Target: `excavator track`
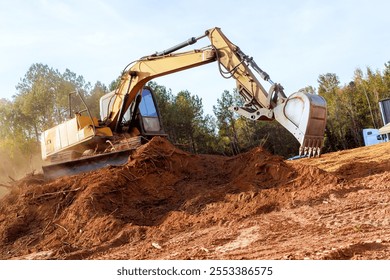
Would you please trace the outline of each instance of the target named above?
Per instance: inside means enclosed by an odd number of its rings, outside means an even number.
[[[44,178],[48,180],[57,178],[62,176],[73,175],[98,169],[110,166],[120,166],[126,164],[128,161],[129,156],[133,153],[135,149],[127,149],[124,150],[112,152],[91,156],[82,157],[78,159],[70,161],[66,161],[44,166],[42,167],[44,174]]]
[[[95,154],[86,154],[73,159],[74,153],[70,150],[57,155],[61,158],[62,154],[65,157],[61,160],[58,160],[49,165],[43,166],[43,170],[45,179],[54,179],[61,176],[72,175],[95,170],[109,166],[120,166],[126,164],[130,155],[142,144],[142,137],[138,136],[126,138],[114,142],[106,141],[110,144],[110,148],[101,153]]]

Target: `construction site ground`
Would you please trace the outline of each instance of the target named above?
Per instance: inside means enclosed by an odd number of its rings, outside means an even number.
[[[325,154],[318,158],[289,161],[258,148],[234,157],[190,154],[175,147],[165,139],[157,137],[134,152],[125,166],[107,167],[103,169],[73,176],[67,176],[46,182],[41,174],[30,175],[14,183],[10,193],[0,200],[0,259],[279,259],[390,259],[390,143]]]

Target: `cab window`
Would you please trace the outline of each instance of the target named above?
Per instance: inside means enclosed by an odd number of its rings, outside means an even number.
[[[144,89],[142,93],[142,99],[139,106],[139,109],[142,116],[151,117],[157,117],[157,113],[153,98],[152,94],[151,93],[148,89]]]

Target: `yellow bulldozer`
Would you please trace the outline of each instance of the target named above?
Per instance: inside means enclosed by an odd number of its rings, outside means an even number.
[[[272,81],[269,75],[258,66],[254,60],[235,45],[222,33],[221,29],[216,27],[205,31],[201,36],[191,38],[182,43],[160,52],[145,56],[127,65],[123,72],[119,85],[117,89],[104,95],[100,100],[100,118],[91,115],[87,107],[83,112],[76,113],[73,118],[43,132],[41,138],[42,159],[51,163],[43,167],[45,178],[54,178],[64,175],[73,174],[96,169],[108,165],[124,164],[127,160],[132,151],[153,137],[165,135],[154,94],[150,88],[146,86],[147,82],[155,78],[192,68],[216,62],[220,73],[225,77],[230,77],[236,80],[238,91],[244,101],[244,105],[231,108],[237,113],[252,120],[275,120],[287,129],[301,144],[299,154],[306,156],[319,156],[322,149],[327,111],[325,99],[318,95],[304,93],[300,91],[286,96],[281,85]],[[182,48],[194,44],[204,38],[209,38],[210,44],[204,47],[184,52],[177,52]],[[271,84],[267,92],[260,82],[258,76]]]

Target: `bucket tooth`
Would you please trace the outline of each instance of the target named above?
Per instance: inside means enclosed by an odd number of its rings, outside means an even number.
[[[299,155],[300,157],[303,156],[304,151],[304,147],[301,145],[299,149]]]

